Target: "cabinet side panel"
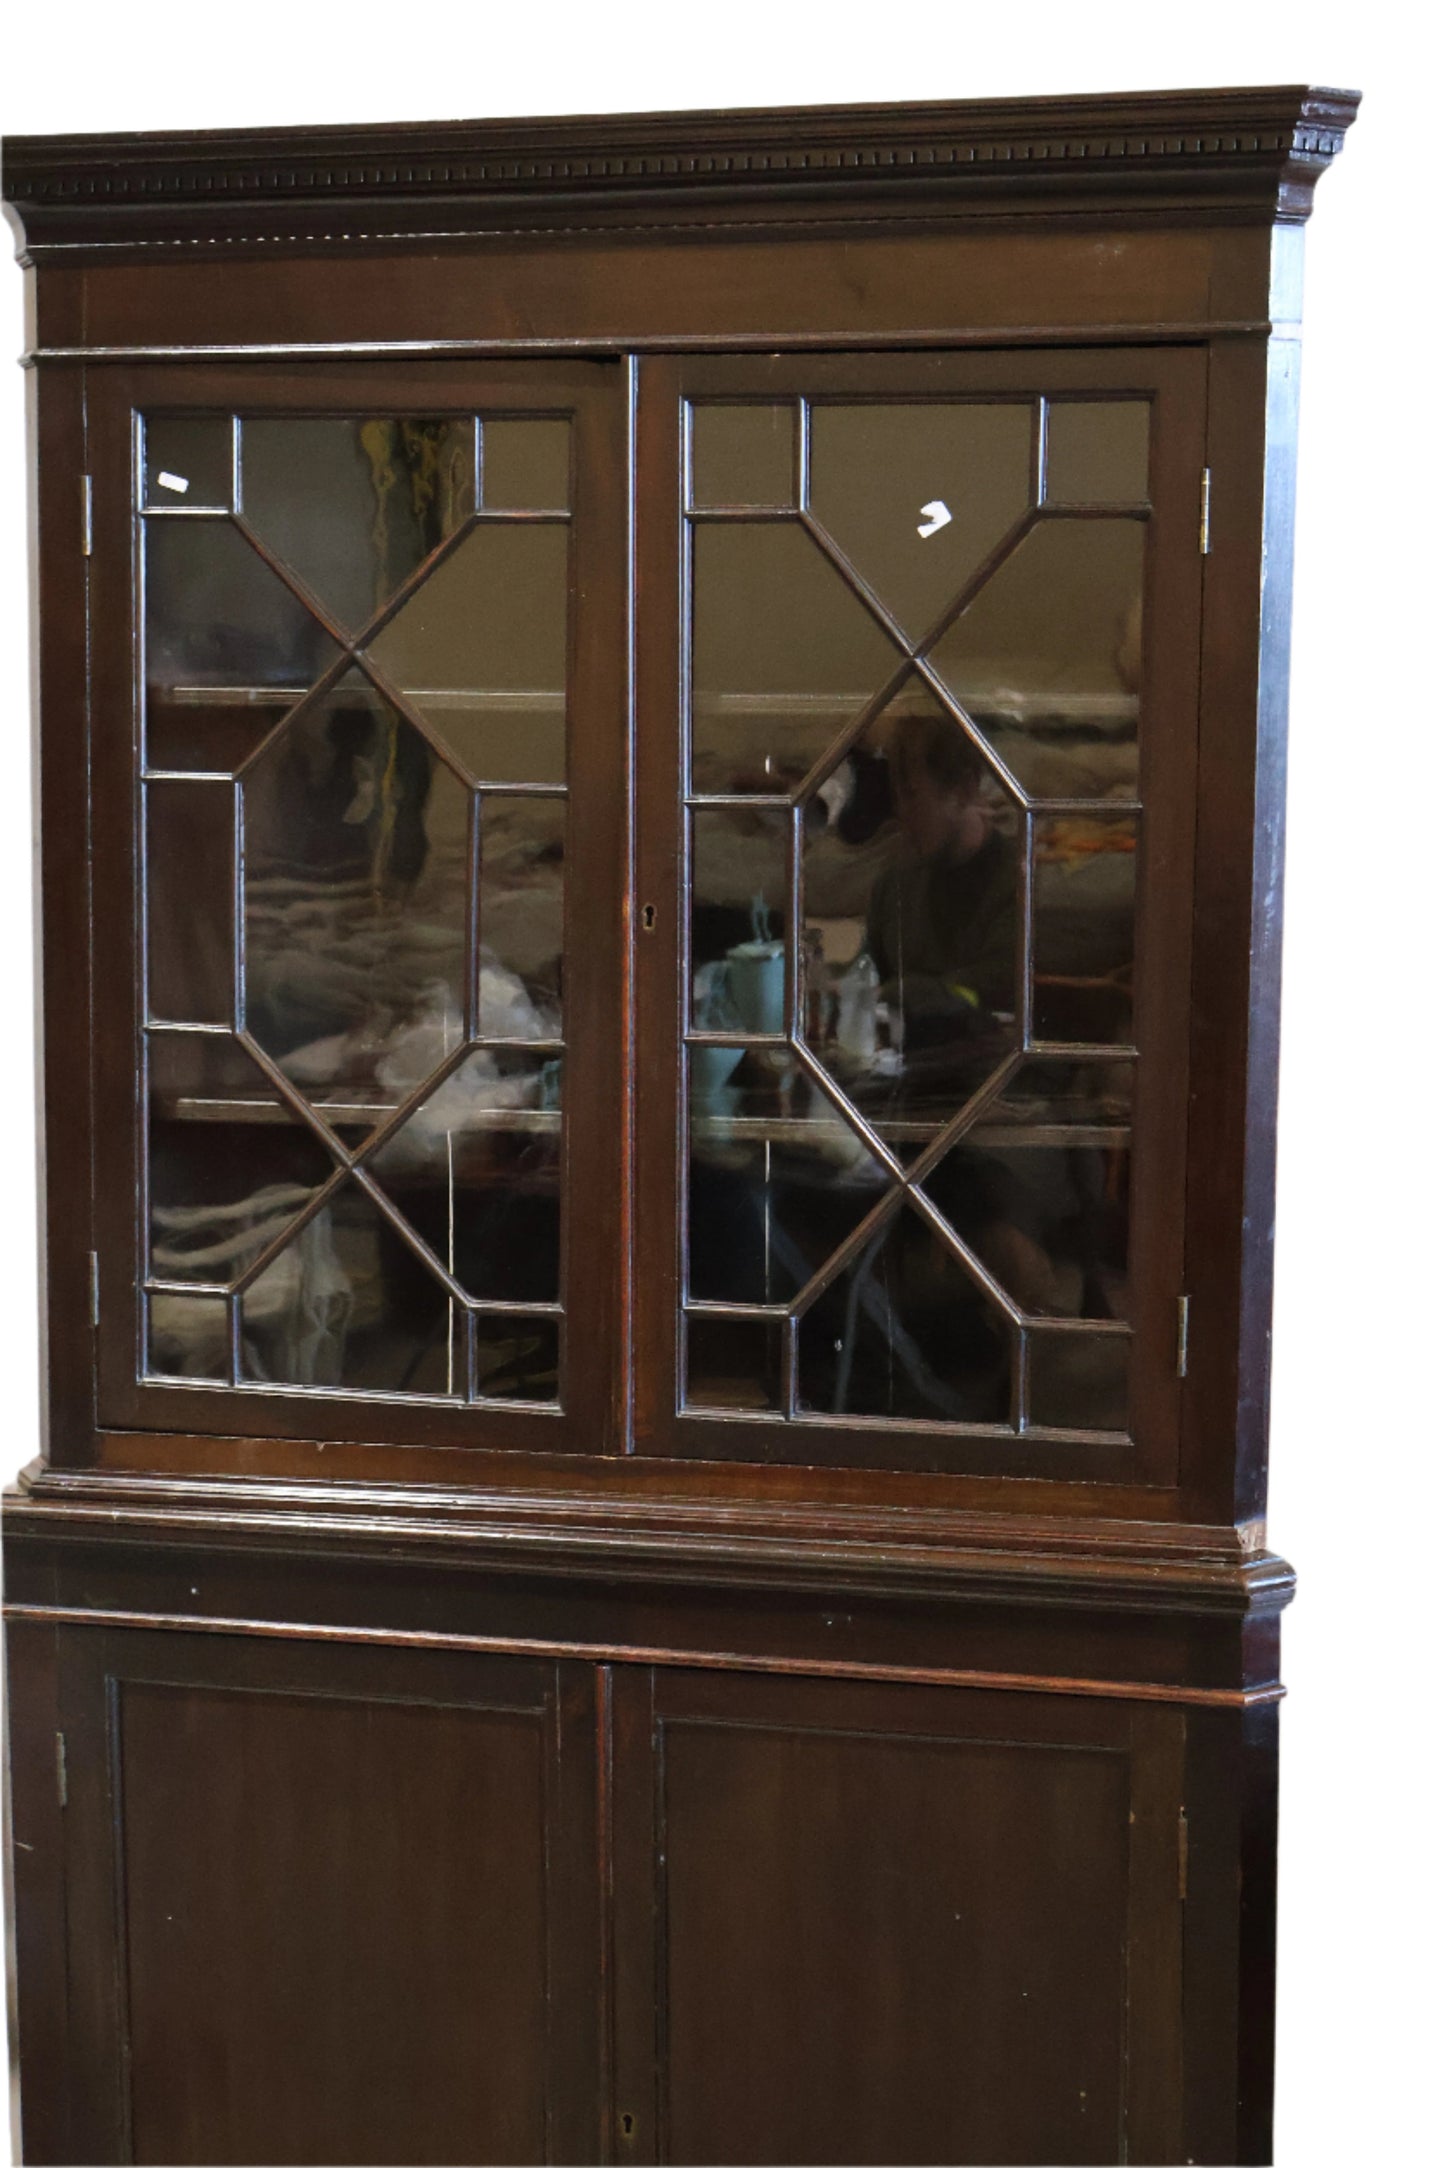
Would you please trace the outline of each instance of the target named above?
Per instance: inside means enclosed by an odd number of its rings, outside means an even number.
[[[10,1947],[11,2052],[19,2069],[22,2158],[32,2164],[74,2159],[68,2136],[68,2049],[65,1952],[64,1823],[58,1776],[57,1630],[45,1625],[9,1623],[6,1632],[8,1887],[6,1893],[14,1944]]]

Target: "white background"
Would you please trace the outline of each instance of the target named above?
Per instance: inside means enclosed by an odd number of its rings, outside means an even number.
[[[1439,2159],[1439,1798],[1431,1653],[1441,1485],[1441,985],[1439,870],[1445,851],[1441,800],[1440,375],[1431,310],[1439,280],[1439,223],[1428,241],[1424,209],[1436,196],[1433,79],[1401,7],[1061,0],[897,0],[890,7],[804,6],[793,0],[506,7],[259,0],[98,8],[21,0],[0,47],[0,127],[6,133],[234,126],[1311,82],[1364,89],[1363,114],[1320,190],[1309,239],[1297,543],[1270,1538],[1301,1570],[1301,1596],[1287,1617],[1282,1818],[1278,2158],[1285,2168]],[[0,1204],[0,1475],[32,1457],[36,1433],[28,640],[23,380],[0,377],[0,713],[11,752],[0,779],[0,1113],[6,1141]],[[21,351],[21,276],[0,264],[0,354]]]

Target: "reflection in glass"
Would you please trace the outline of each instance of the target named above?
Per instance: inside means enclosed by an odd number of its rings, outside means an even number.
[[[786,1024],[783,932],[786,918],[789,812],[762,806],[754,808],[701,808],[692,815],[692,964],[693,1026],[708,1032],[783,1032]]]
[[[688,1318],[686,1399],[689,1406],[755,1412],[776,1411],[780,1408],[782,1383],[781,1326],[773,1320],[725,1318],[694,1314]]]
[[[314,618],[229,520],[151,520],[144,522],[146,622],[146,764],[151,769],[226,772],[238,767],[339,652]]]
[[[953,1423],[1003,1423],[1011,1416],[1012,1328],[919,1214],[905,1205],[896,1210],[798,1323],[799,1407],[818,1413]]]
[[[565,687],[567,666],[568,534],[565,525],[501,523],[476,527],[373,640],[369,651],[393,686],[406,695],[475,780],[548,784],[565,781]]]
[[[912,640],[919,640],[1034,502],[1034,402],[930,402],[835,406],[814,401],[810,409],[810,510]]]
[[[691,503],[695,508],[729,506],[786,509],[796,504],[795,468],[798,421],[796,405],[708,405],[691,408]]]
[[[478,1035],[485,1037],[544,1038],[560,1036],[562,1000],[566,807],[565,799],[481,794],[478,900],[481,940]]]
[[[810,808],[804,863],[804,905],[808,940],[806,1034],[815,1052],[904,1161],[960,1109],[1007,1055],[1016,1040],[1018,849],[1015,815],[961,724],[914,678],[854,748]]]
[[[146,1298],[147,1318],[146,1374],[151,1377],[230,1382],[229,1302],[225,1296],[179,1293],[169,1290],[153,1293]]]
[[[1034,832],[1034,1036],[1036,1040],[1084,1044],[1125,1044],[1131,1037],[1137,815],[1073,815],[1036,821]]]
[[[1112,1335],[1053,1331],[1031,1327],[1028,1331],[1028,1420],[1031,1427],[1124,1433],[1128,1426],[1128,1371],[1131,1341],[1127,1334]]]
[[[694,1046],[689,1048],[689,1186],[688,1291],[691,1299],[763,1305],[784,1302],[800,1291],[888,1187],[887,1172],[790,1054],[771,1050]]]
[[[1139,656],[1145,526],[1135,519],[1056,519],[1035,525],[928,655],[930,664],[1027,793],[1040,797],[1101,797],[1137,788]]]
[[[1128,1063],[1029,1062],[989,1101],[963,1138],[926,1177],[923,1187],[970,1250],[1022,1310],[1032,1315],[1111,1319],[1128,1316],[1129,1132],[1132,1068]]]
[[[473,1297],[519,1303],[557,1301],[560,1291],[561,1059],[505,1050],[475,1050],[399,1128],[369,1163],[373,1176],[467,1293]]]
[[[169,781],[146,783],[146,923],[148,1015],[153,1018],[184,1023],[231,1023],[234,1009],[235,791],[231,783]]]
[[[461,1398],[465,1390],[464,1320],[436,1278],[417,1258],[357,1182],[349,1179],[244,1290],[241,1300],[243,1376],[248,1383]]]
[[[483,426],[483,501],[488,510],[565,510],[570,504],[571,429],[566,419],[487,420]]]
[[[1151,406],[1147,400],[1049,401],[1047,432],[1047,498],[1052,502],[1076,504],[1147,504]]]
[[[799,524],[702,523],[693,530],[692,787],[697,793],[783,792],[799,782],[900,660],[898,649]]]
[[[148,1271],[153,1278],[230,1285],[297,1218],[335,1169],[335,1159],[271,1086],[237,1040],[214,1034],[155,1032],[148,1034],[148,1184],[150,1223]]]
[[[247,522],[347,632],[354,636],[434,550],[475,511],[476,425],[470,417],[308,418],[246,418],[241,431],[242,509]]]
[[[144,426],[143,502],[146,508],[232,511],[234,494],[234,426],[230,415],[148,416]]]
[[[476,1346],[475,1396],[482,1400],[556,1405],[560,1398],[560,1368],[562,1357],[562,1328],[559,1319],[550,1316],[494,1315],[479,1311],[475,1318]]]
[[[469,793],[410,724],[353,668],[330,694],[312,703],[265,748],[245,776],[246,1021],[258,1041],[313,1103],[395,1105],[459,1044],[465,1012],[466,929]]]

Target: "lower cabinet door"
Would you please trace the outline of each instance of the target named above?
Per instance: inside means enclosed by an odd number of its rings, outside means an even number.
[[[69,2160],[210,2163],[468,2163],[596,2160],[599,2144],[594,1674],[585,1666],[378,1647],[86,1628],[62,1635],[61,1694],[66,1770],[65,1842],[69,1957]]]
[[[1178,2160],[1181,1917],[1179,1847],[1184,1725],[1176,1712],[1106,1699],[676,1671],[619,1677],[615,1760],[619,2067],[616,2106],[619,2156],[675,2162],[1061,2163]]]

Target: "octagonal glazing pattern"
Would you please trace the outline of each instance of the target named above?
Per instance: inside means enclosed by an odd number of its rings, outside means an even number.
[[[1131,1338],[1128,1244],[1139,746],[1150,408],[1147,401],[929,398],[693,406],[690,418],[686,1039],[687,1177],[682,1194],[684,1405],[704,1412],[752,1409],[792,1421],[917,1424],[1006,1435],[1124,1433]]]
[[[142,791],[146,1193],[139,1272],[145,1374],[228,1386],[458,1401],[558,1404],[563,1396],[564,945],[568,624],[571,604],[569,424],[507,416],[158,416],[145,420],[139,464],[145,635]]]

